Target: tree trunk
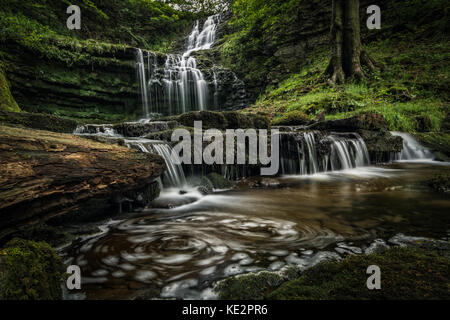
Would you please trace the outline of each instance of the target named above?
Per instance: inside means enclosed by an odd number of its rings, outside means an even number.
[[[359,6],[359,0],[333,0],[333,8],[331,32],[331,45],[332,49],[330,63],[325,73],[329,78],[329,82],[335,84],[344,83],[346,78],[352,78],[361,79],[365,77],[362,65],[367,65],[370,69],[374,70],[374,65],[371,59],[362,48],[360,33]]]

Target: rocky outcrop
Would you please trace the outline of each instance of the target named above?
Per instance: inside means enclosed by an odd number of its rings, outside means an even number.
[[[309,126],[308,129],[313,130],[318,130],[332,132],[355,132],[361,135],[369,151],[371,161],[374,163],[386,162],[392,160],[392,155],[402,151],[403,147],[403,140],[402,137],[392,136],[388,130],[383,116],[375,113],[363,113],[349,118],[325,121],[315,123]]]
[[[73,120],[61,118],[49,115],[31,113],[21,112],[5,112],[0,110],[0,123],[11,124],[17,126],[42,130],[45,130],[62,133],[71,133],[75,130],[77,126],[77,122],[73,121]]]
[[[84,43],[85,47],[69,48],[57,44],[53,50],[55,54],[69,51],[73,56],[69,62],[55,56],[44,56],[18,44],[11,42],[1,49],[8,53],[5,57],[5,73],[10,85],[12,95],[23,110],[38,113],[45,113],[73,118],[82,122],[96,120],[101,123],[122,121],[127,118],[134,119],[141,111],[141,106],[139,100],[139,90],[136,78],[136,50],[130,47],[107,45],[100,46],[94,42],[90,44]]]
[[[121,212],[124,203],[143,206],[157,196],[153,184],[154,180],[162,174],[165,169],[164,159],[156,155],[136,152],[116,145],[108,145],[66,134],[59,134],[50,132],[0,126],[0,219],[0,239],[22,225],[45,221],[53,217],[70,213],[76,215]]]

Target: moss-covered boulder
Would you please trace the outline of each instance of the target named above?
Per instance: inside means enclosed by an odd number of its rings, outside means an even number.
[[[450,175],[439,175],[427,182],[428,186],[435,190],[435,191],[443,193],[447,193],[450,192]]]
[[[198,112],[188,112],[177,116],[173,116],[165,119],[176,121],[180,124],[184,126],[190,127],[194,127],[194,121],[202,121],[202,129],[215,129],[222,130],[227,128],[228,123],[223,113],[211,111],[200,111]]]
[[[439,299],[448,300],[450,296],[449,286],[450,280],[450,260],[435,253],[422,250],[396,247],[389,250],[384,253],[365,256],[351,256],[340,262],[329,262],[318,265],[304,272],[298,279],[287,282],[272,292],[266,294],[265,298],[279,300],[329,300],[333,299],[344,300],[353,299],[362,300],[369,299],[398,300]],[[381,270],[381,290],[369,290],[366,285],[367,277],[366,270],[371,265],[378,265]]]
[[[215,190],[216,189],[226,189],[233,188],[235,185],[235,183],[225,178],[221,175],[217,173],[211,173],[206,177],[212,184]]]
[[[202,121],[202,126],[203,130],[212,129],[224,130],[229,129],[266,129],[270,127],[270,122],[266,116],[255,114],[246,114],[233,111],[227,112],[203,111],[197,112],[190,112],[175,116],[165,118],[162,120],[171,120],[177,122],[183,126],[190,127],[194,127],[194,121]]]
[[[343,119],[332,120],[316,123],[310,126],[310,129],[315,130],[337,131],[342,132],[359,132],[362,130],[370,130],[374,131],[383,130],[388,130],[383,115],[377,113],[369,112],[365,112],[352,117]]]
[[[263,298],[265,292],[279,286],[283,283],[283,276],[273,272],[264,271],[256,274],[251,273],[228,278],[218,282],[214,288],[214,290],[218,295],[219,299],[224,300],[258,300]]]
[[[253,114],[248,114],[232,111],[228,112],[222,112],[227,121],[227,129],[246,129],[250,128],[255,129],[265,129],[269,128],[270,124],[269,118],[263,115]]]
[[[9,84],[0,65],[0,111],[19,112],[21,111],[17,103],[11,94]]]
[[[15,239],[7,243],[4,248],[0,250],[0,300],[56,300],[62,298],[61,282],[64,277],[65,267],[62,260],[52,248],[47,244],[43,242],[38,243],[19,239]]]
[[[414,133],[415,138],[417,138],[419,142],[432,151],[436,158],[436,160],[443,161],[450,161],[450,133],[446,132],[429,132],[425,133]]]
[[[73,121],[73,120],[61,118],[46,114],[41,114],[21,112],[6,112],[0,110],[0,123],[11,124],[17,126],[26,128],[30,128],[42,130],[46,130],[61,133],[73,133],[77,126],[77,122]]]
[[[280,117],[276,118],[272,121],[272,125],[277,126],[296,126],[305,125],[311,122],[311,118],[307,115],[301,111],[295,110],[296,111],[292,111],[285,114]]]

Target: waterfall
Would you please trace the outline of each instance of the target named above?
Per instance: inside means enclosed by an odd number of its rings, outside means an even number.
[[[215,92],[211,96],[207,81],[202,72],[197,66],[197,61],[192,55],[193,52],[210,49],[215,42],[217,27],[220,21],[220,15],[215,15],[207,18],[200,32],[200,22],[196,21],[190,34],[187,38],[185,52],[182,54],[167,54],[164,65],[160,66],[156,55],[150,52],[147,53],[147,64],[148,70],[146,71],[142,50],[138,49],[137,60],[138,77],[139,81],[144,112],[144,117],[148,118],[150,113],[173,114],[178,114],[193,111],[205,110],[210,106],[215,103]],[[146,72],[148,75],[148,83],[146,80]],[[217,84],[213,88],[217,90]]]
[[[281,169],[281,174],[295,174],[306,175],[339,170],[343,170],[370,165],[370,157],[366,145],[361,137],[357,133],[341,134],[335,133],[323,136],[318,132],[306,132],[302,133],[283,133],[281,137],[281,153],[280,157]]]
[[[144,58],[143,52],[140,48],[137,51],[137,61],[136,66],[140,89],[141,94],[141,98],[143,110],[143,114],[145,118],[149,118],[149,111],[148,92],[148,88],[146,78],[146,76]]]
[[[434,156],[432,152],[428,149],[420,144],[414,137],[409,134],[400,132],[391,132],[392,135],[402,137],[403,141],[403,149],[401,153],[399,153],[395,156],[395,160],[433,160]]]
[[[164,174],[163,183],[166,186],[177,187],[181,188],[186,186],[186,180],[184,172],[182,166],[174,163],[172,159],[172,148],[168,144],[161,141],[155,141],[143,139],[138,140],[126,140],[125,144],[130,148],[134,146],[141,151],[147,153],[152,153],[160,155],[165,161],[167,169]]]

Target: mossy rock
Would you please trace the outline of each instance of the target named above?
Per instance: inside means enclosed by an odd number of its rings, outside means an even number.
[[[436,191],[442,193],[446,193],[450,192],[450,176],[448,175],[439,175],[432,179],[427,183],[429,187],[430,187]]]
[[[246,114],[233,111],[227,112],[222,112],[227,121],[227,129],[268,129],[270,125],[270,121],[269,121],[268,117],[260,115],[252,114]]]
[[[287,113],[277,118],[272,121],[272,125],[277,126],[296,126],[305,125],[311,122],[311,118],[307,115],[300,111],[296,110]]]
[[[414,135],[419,141],[423,145],[431,150],[436,157],[436,160],[443,161],[450,161],[450,133],[440,132],[430,132],[426,133],[415,133]]]
[[[266,116],[255,114],[246,114],[232,111],[228,112],[201,111],[197,112],[190,112],[175,116],[165,118],[162,120],[171,120],[176,121],[183,126],[190,127],[194,127],[194,121],[202,121],[202,130],[213,129],[223,130],[230,129],[267,129],[271,126],[269,120]]]
[[[214,186],[210,180],[208,178],[204,177],[193,177],[189,179],[189,184],[194,187],[199,189],[199,191],[205,194],[210,194],[213,192]]]
[[[0,111],[15,112],[19,112],[21,111],[17,103],[14,99],[10,91],[9,83],[8,82],[2,69],[0,64]]]
[[[278,287],[283,281],[283,277],[277,273],[265,271],[263,271],[256,274],[251,273],[228,278],[218,282],[214,288],[214,290],[218,295],[220,300],[262,300],[265,292],[271,288]]]
[[[227,120],[223,114],[219,112],[207,111],[202,111],[198,112],[190,112],[168,118],[170,120],[176,121],[184,126],[190,127],[194,127],[194,121],[202,121],[202,128],[206,130],[207,129],[215,129],[222,130],[227,128],[228,124]]]
[[[12,124],[16,126],[35,129],[44,130],[60,133],[73,133],[77,126],[77,122],[67,119],[56,117],[51,115],[21,112],[6,112],[0,110],[0,123]]]
[[[383,115],[373,112],[365,112],[349,118],[347,118],[327,121],[315,123],[309,127],[312,130],[325,130],[329,131],[350,132],[360,132],[363,130],[382,131],[386,131],[387,129],[386,123]]]
[[[234,187],[235,185],[235,183],[231,181],[216,173],[211,173],[206,177],[212,184],[215,190],[216,189],[229,189]]]
[[[55,300],[62,299],[61,281],[63,280],[65,272],[65,267],[62,260],[52,248],[44,242],[35,242],[18,239],[14,239],[8,243],[0,252],[0,300]]]
[[[447,301],[450,297],[449,285],[450,281],[450,260],[435,253],[417,249],[395,247],[383,253],[366,256],[351,256],[340,262],[327,262],[316,266],[306,271],[297,279],[285,283],[264,297],[269,299],[282,300],[364,300],[368,299],[393,300],[403,300],[442,299]],[[381,290],[369,290],[366,285],[367,278],[366,269],[372,265],[380,266],[381,272]]]

